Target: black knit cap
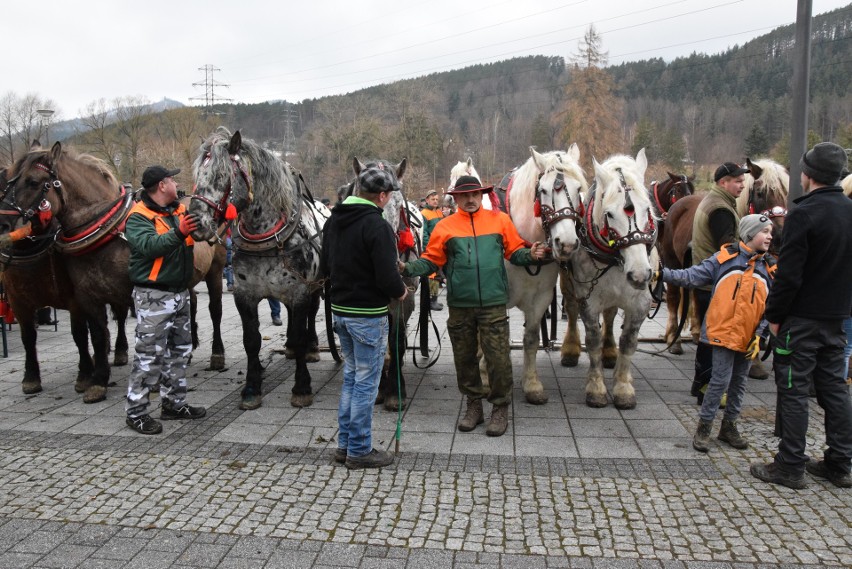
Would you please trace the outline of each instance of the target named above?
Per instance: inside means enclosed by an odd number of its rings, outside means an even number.
[[[477,191],[481,191],[484,193],[492,192],[494,186],[483,187],[479,179],[473,176],[462,176],[457,179],[455,186],[447,192],[451,194],[456,194]]]
[[[748,169],[732,162],[726,162],[717,168],[714,174],[714,181],[717,182],[726,176],[737,177],[749,172]]]
[[[169,170],[160,165],[153,165],[145,169],[142,178],[142,186],[146,189],[150,189],[156,185],[165,178],[177,175],[182,170],[178,169]]]
[[[375,193],[395,191],[400,191],[400,185],[395,175],[390,171],[382,167],[376,167],[374,168],[367,168],[361,171],[358,176],[359,185],[362,192]]]
[[[843,171],[847,167],[848,159],[845,150],[839,145],[829,142],[823,142],[816,145],[803,155],[800,163],[802,172],[808,177],[821,184],[833,185],[837,183]]]

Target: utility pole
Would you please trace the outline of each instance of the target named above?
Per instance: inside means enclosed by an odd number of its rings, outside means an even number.
[[[803,195],[800,177],[801,172],[800,160],[807,148],[809,88],[811,46],[811,28],[812,0],[798,0],[794,55],[793,60],[793,97],[790,146],[790,177],[787,209],[794,207],[793,200]]]
[[[292,153],[295,149],[295,127],[299,118],[297,110],[293,108],[290,103],[285,103],[286,107],[282,113],[285,125],[285,132],[283,142],[283,150],[285,158],[291,151]]]
[[[197,69],[204,72],[204,82],[196,82],[192,84],[195,87],[203,86],[205,91],[204,96],[191,97],[190,100],[205,100],[205,112],[209,114],[212,106],[219,102],[229,102],[233,99],[216,96],[215,87],[228,87],[231,85],[215,81],[213,77],[214,73],[222,70],[210,64],[201,67]]]

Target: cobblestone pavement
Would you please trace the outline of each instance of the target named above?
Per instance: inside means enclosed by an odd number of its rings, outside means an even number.
[[[224,325],[229,367],[223,371],[205,370],[210,353],[208,317],[202,306],[203,346],[195,353],[190,372],[190,402],[208,406],[208,417],[195,422],[166,421],[162,436],[139,436],[124,425],[123,398],[129,367],[113,368],[114,383],[105,402],[85,406],[73,389],[77,357],[68,332],[67,313],[60,312],[59,330],[42,326],[39,339],[44,392],[29,396],[22,395],[23,358],[17,325],[9,332],[10,357],[0,362],[0,569],[71,568],[254,568],[319,567],[410,568],[691,567],[852,566],[852,493],[815,479],[801,492],[762,483],[748,475],[749,463],[769,460],[773,454],[774,388],[772,381],[751,381],[740,425],[752,446],[741,452],[715,442],[707,456],[690,449],[697,409],[688,393],[694,351],[672,358],[637,353],[633,368],[639,404],[635,410],[591,409],[584,405],[585,355],[576,369],[561,368],[558,352],[540,351],[537,368],[551,400],[544,406],[530,406],[516,388],[509,431],[501,438],[486,438],[483,426],[468,434],[454,430],[463,405],[455,385],[449,341],[442,336],[439,363],[426,371],[412,366],[410,353],[404,370],[411,402],[404,414],[397,463],[380,471],[349,471],[331,462],[336,443],[336,406],[342,374],[327,352],[311,369],[316,399],[312,408],[294,409],[288,404],[295,366],[282,355],[283,333],[261,309],[266,394],[261,409],[244,412],[237,409],[245,365],[239,319],[230,297],[225,299]],[[375,442],[393,450],[396,415],[377,408],[374,421]],[[813,403],[809,450],[819,457],[824,441],[821,410]],[[665,310],[643,326],[643,338],[659,338]],[[520,343],[522,317],[512,311],[512,338]],[[512,350],[516,379],[520,376],[522,351]],[[443,334],[447,310],[433,314]],[[656,351],[661,344],[641,343],[642,350]]]

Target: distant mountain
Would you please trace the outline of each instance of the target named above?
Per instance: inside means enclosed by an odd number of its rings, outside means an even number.
[[[68,120],[60,121],[50,124],[50,130],[51,142],[62,141],[72,137],[79,132],[86,130],[80,117]],[[187,106],[180,102],[164,97],[162,100],[146,105],[146,107],[150,113],[158,113],[177,108],[181,108]]]

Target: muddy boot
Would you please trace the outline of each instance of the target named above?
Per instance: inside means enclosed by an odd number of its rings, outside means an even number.
[[[721,426],[717,439],[726,443],[736,449],[745,449],[749,447],[748,442],[740,435],[735,421],[722,420]]]
[[[476,399],[468,398],[466,412],[464,416],[459,422],[457,426],[459,431],[466,432],[472,431],[476,426],[484,422],[484,417],[482,403],[482,399]]]
[[[748,377],[753,379],[764,380],[769,377],[769,370],[759,359],[755,359],[752,364],[749,370]]]
[[[707,422],[700,419],[693,440],[693,448],[701,452],[708,452],[709,450],[712,422]]]
[[[493,406],[492,414],[488,425],[486,429],[486,434],[493,437],[502,436],[508,428],[508,405]]]

